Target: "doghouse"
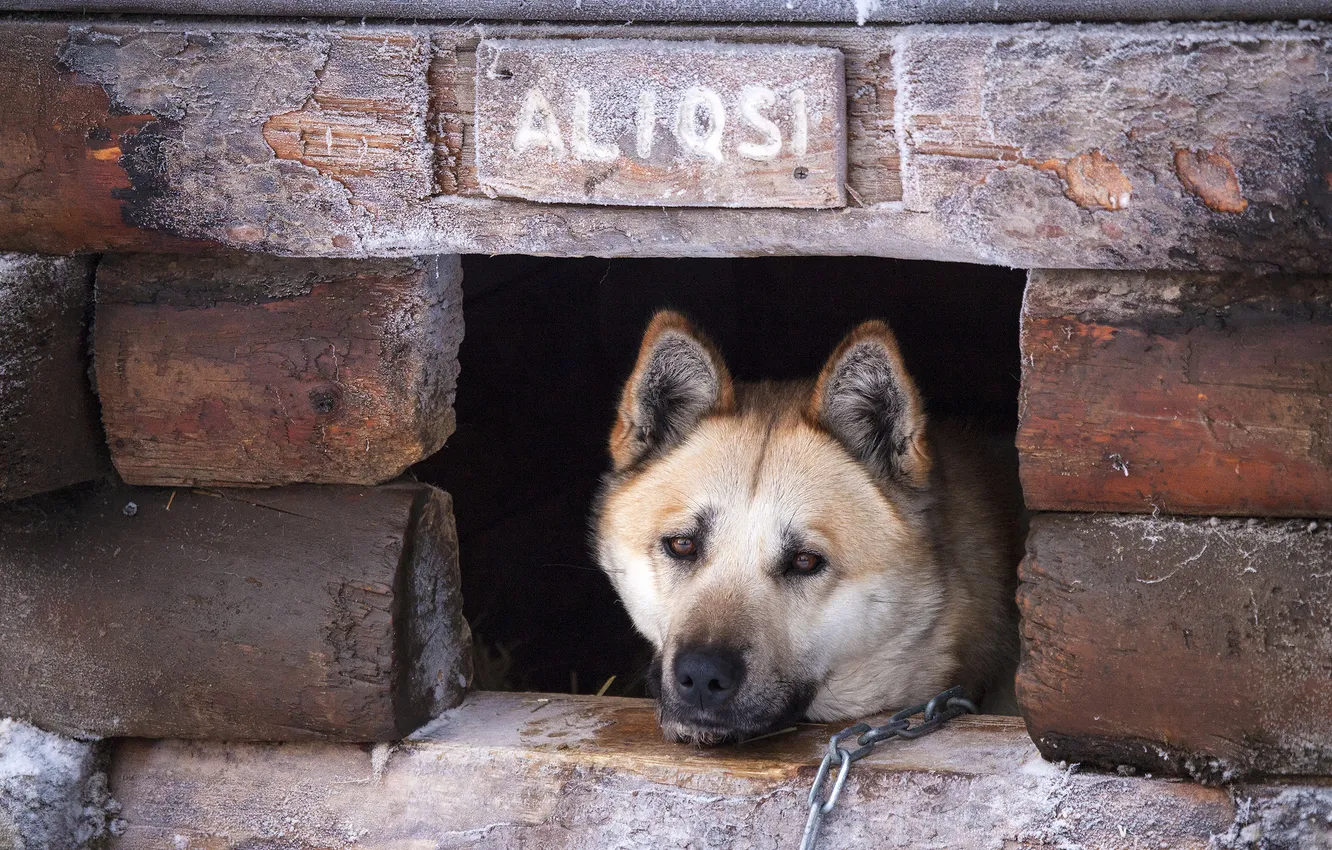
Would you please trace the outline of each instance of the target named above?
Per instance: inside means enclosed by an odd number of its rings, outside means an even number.
[[[1020,717],[966,716],[922,740],[885,742],[855,765],[819,848],[1311,848],[1332,846],[1332,66],[1332,7],[1318,0],[1115,1],[638,3],[634,1],[254,0],[220,9],[200,0],[21,0],[0,26],[0,342],[0,708],[34,740],[85,740],[65,798],[28,794],[39,771],[0,776],[0,847],[207,850],[492,847],[797,847],[812,782],[835,727],[806,724],[742,745],[700,751],[663,742],[634,678],[642,649],[581,546],[616,389],[649,310],[667,301],[703,315],[745,372],[797,373],[853,319],[887,315],[935,408],[1015,432],[1031,525],[1021,575]],[[18,748],[18,726],[0,726],[0,742]]]

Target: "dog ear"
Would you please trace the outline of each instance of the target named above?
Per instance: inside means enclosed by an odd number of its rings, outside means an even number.
[[[932,460],[925,436],[926,419],[920,394],[906,370],[894,334],[885,322],[868,321],[851,332],[829,358],[817,381],[809,412],[810,418],[829,432],[878,477],[919,487],[928,482]]]
[[[615,470],[622,471],[651,453],[679,442],[709,413],[731,411],[735,403],[732,378],[715,346],[680,314],[662,310],[654,316],[645,333],[634,370],[624,388],[609,446]]]

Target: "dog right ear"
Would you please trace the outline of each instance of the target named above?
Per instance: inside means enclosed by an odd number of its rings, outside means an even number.
[[[718,351],[708,338],[696,329],[681,314],[662,310],[654,316],[645,333],[634,370],[624,388],[609,446],[615,471],[622,471],[647,456],[682,441],[706,414],[733,411],[735,402],[732,378]]]

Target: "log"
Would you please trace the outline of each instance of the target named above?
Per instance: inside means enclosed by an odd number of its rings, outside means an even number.
[[[845,254],[994,263],[1018,267],[1245,269],[1332,272],[1332,143],[1322,131],[1332,117],[1332,45],[1326,24],[837,27],[605,25],[383,25],[42,19],[0,21],[0,79],[15,100],[0,119],[0,182],[17,187],[0,204],[0,248],[58,253],[80,250],[177,251],[191,242],[305,257],[453,253],[654,256]],[[487,196],[477,177],[477,58],[484,38],[621,38],[814,45],[842,50],[845,62],[848,208],[833,210],[561,206]]]
[[[460,265],[456,257],[391,260],[305,260],[229,254],[225,256],[108,256],[98,268],[95,364],[103,418],[115,468],[128,483],[146,485],[267,486],[297,482],[370,484],[388,480],[438,450],[455,427],[453,405],[463,327]]]
[[[1026,293],[1021,324],[1022,378],[1018,440],[1023,487],[1028,505],[1034,509],[1268,516],[1332,516],[1332,278],[1195,274],[1032,271]]]
[[[470,675],[470,635],[461,614],[455,532],[448,495],[425,485],[402,483],[373,488],[296,486],[264,491],[161,490],[120,486],[65,491],[12,504],[0,511],[0,665],[0,716],[8,714],[61,734],[273,741],[382,741],[400,738],[460,699]]]
[[[805,824],[809,788],[833,728],[807,724],[784,735],[735,747],[701,750],[663,742],[648,700],[478,692],[437,722],[391,750],[328,745],[253,745],[118,741],[111,768],[111,786],[128,825],[113,850],[238,850],[272,844],[303,850],[318,848],[541,848],[796,847]],[[844,794],[822,828],[819,850],[862,847],[964,850],[1010,847],[1121,850],[1126,847],[1215,848],[1211,841],[1262,819],[1283,791],[1305,796],[1282,807],[1289,835],[1272,826],[1265,847],[1294,850],[1327,835],[1332,792],[1317,788],[1238,787],[1235,792],[1168,781],[1102,775],[1042,762],[1016,718],[965,718],[927,739],[885,743],[851,770]]]
[[[102,431],[97,421],[97,408],[88,374],[87,325],[92,315],[92,260],[0,253],[0,501],[16,499],[99,477],[108,471]]]
[[[1042,515],[1033,520],[1020,575],[1023,657],[1017,683],[1020,706],[1034,741],[1047,758],[1181,775],[1205,781],[1230,781],[1250,774],[1325,775],[1332,773],[1332,727],[1327,722],[1327,707],[1332,701],[1332,530],[1326,522],[1157,519],[1130,515]]]

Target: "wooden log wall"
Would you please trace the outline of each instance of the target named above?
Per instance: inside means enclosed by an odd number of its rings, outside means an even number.
[[[740,747],[693,750],[661,742],[650,700],[478,693],[447,717],[391,750],[315,744],[282,746],[126,741],[118,743],[110,782],[127,824],[113,850],[239,850],[272,844],[303,848],[544,848],[779,847],[797,845],[804,826],[809,786],[832,729],[816,725]],[[1007,717],[961,718],[943,735],[885,744],[854,766],[838,806],[826,819],[818,846],[826,850],[862,847],[967,850],[1012,847],[1117,850],[1134,846],[1188,850],[1261,846],[1274,850],[1317,847],[1329,837],[1332,793],[1322,788],[1253,785],[1228,790],[1153,779],[1098,774],[1041,762],[1020,724]]]
[[[460,265],[457,257],[386,260],[288,260],[241,254],[218,256],[115,255],[104,259],[97,271],[96,377],[112,459],[125,482],[144,485],[273,485],[298,482],[371,484],[391,479],[439,449],[454,427],[453,405],[463,327]]]
[[[88,374],[88,326],[92,312],[92,263],[89,259],[0,254],[0,501],[16,499],[98,477],[108,471],[96,404]]]
[[[1316,273],[1332,272],[1332,143],[1324,131],[1332,117],[1332,49],[1325,24],[789,27],[534,25],[403,26],[0,19],[0,81],[12,97],[0,119],[0,184],[15,187],[0,198],[0,249],[61,253],[104,250],[173,251],[210,244],[289,255],[356,256],[445,252],[684,256],[787,254],[864,254],[1040,267],[1200,269],[1250,268]],[[837,48],[845,58],[847,206],[831,210],[671,209],[542,204],[490,196],[476,170],[476,55],[483,39],[536,37],[795,43]]]
[[[460,700],[470,677],[470,633],[462,618],[455,533],[449,496],[429,486],[403,483],[378,487],[296,486],[266,490],[149,489],[124,486],[83,488],[12,503],[0,510],[0,714],[23,718],[46,729],[77,735],[283,741],[394,741]]]
[[[1113,513],[1048,513],[1034,518],[1021,573],[1023,659],[1018,678],[1019,700],[1033,739],[1047,758],[1181,775],[1213,783],[1250,775],[1332,775],[1332,727],[1324,721],[1332,694],[1332,509],[1332,278],[1318,277],[1151,273],[1033,271],[1029,280],[1022,316],[1022,385],[1018,442],[1027,505],[1044,511],[1108,511]]]

